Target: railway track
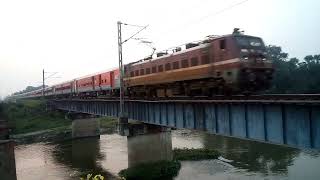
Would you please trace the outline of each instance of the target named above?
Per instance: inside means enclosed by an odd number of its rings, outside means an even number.
[[[183,102],[208,103],[212,102],[231,103],[291,103],[300,104],[298,103],[304,104],[308,103],[313,104],[320,104],[320,94],[265,94],[261,95],[253,95],[247,96],[243,95],[225,96],[212,96],[214,97],[198,96],[190,97],[186,96],[164,97],[151,98],[131,97],[132,98],[126,97],[123,99],[127,102],[133,101],[131,102]],[[87,101],[119,101],[119,97],[94,97],[96,98],[90,97],[92,98],[86,98],[58,99],[56,100],[66,100]]]

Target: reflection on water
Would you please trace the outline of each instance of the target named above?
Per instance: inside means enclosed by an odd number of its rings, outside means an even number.
[[[261,143],[217,136],[199,132],[184,130],[172,131],[172,145],[169,136],[161,135],[146,135],[129,139],[115,134],[111,135],[103,135],[99,138],[93,138],[70,140],[52,144],[38,143],[27,145],[18,145],[15,150],[17,172],[18,180],[49,179],[74,179],[81,173],[90,171],[104,174],[110,179],[122,169],[127,168],[129,164],[143,160],[141,158],[159,157],[161,154],[155,151],[155,147],[163,148],[162,153],[168,150],[168,147],[208,148],[217,150],[222,153],[224,158],[234,161],[230,163],[225,163],[218,160],[188,161],[183,161],[177,180],[188,179],[258,179],[301,179],[305,180],[314,179],[319,179],[320,175],[320,152],[316,151],[301,151],[296,149]]]
[[[288,166],[293,164],[294,157],[299,156],[299,151],[296,149],[274,145],[269,144],[250,141],[238,140],[239,139],[229,138],[227,139],[220,136],[216,136],[204,135],[204,147],[211,149],[217,149],[228,159],[234,160],[233,166],[239,167],[248,171],[256,172],[260,172],[264,174],[277,173],[286,173]]]
[[[200,161],[194,162],[191,161],[183,162],[182,168],[179,175],[176,179],[211,179],[213,178],[222,179],[299,179],[304,178],[304,180],[309,179],[316,179],[320,178],[320,173],[317,169],[320,165],[319,151],[302,152],[297,149],[258,142],[229,138],[197,132],[190,132],[186,130],[175,133],[175,137],[173,137],[173,145],[177,144],[180,147],[186,147],[215,149],[222,153],[222,157],[234,161],[228,164],[215,160]],[[308,167],[308,175],[305,174],[305,168],[299,166],[300,163],[312,167]],[[190,145],[187,141],[180,141],[180,139],[188,139],[192,142],[197,142],[195,146]]]
[[[173,153],[172,152],[172,147],[171,132],[169,131],[167,132],[156,133],[150,134],[131,137],[128,137],[128,163],[129,167],[132,167],[138,164],[163,160],[172,160]]]
[[[61,142],[57,144],[52,152],[52,156],[59,164],[63,164],[73,171],[70,175],[71,177],[76,176],[80,174],[86,174],[91,173],[98,174],[102,174],[105,176],[110,177],[112,176],[109,172],[104,170],[99,162],[99,160],[105,159],[105,155],[100,153],[100,139],[95,137],[91,138],[77,139],[70,141],[71,140]]]

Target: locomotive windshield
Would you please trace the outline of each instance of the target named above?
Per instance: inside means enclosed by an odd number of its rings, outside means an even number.
[[[254,49],[264,49],[264,45],[262,40],[261,39],[261,38],[254,37],[242,36],[236,36],[235,38],[238,44],[241,48]]]

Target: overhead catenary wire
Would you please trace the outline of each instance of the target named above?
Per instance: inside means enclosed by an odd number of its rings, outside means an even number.
[[[199,23],[210,17],[212,17],[216,16],[233,8],[243,4],[249,1],[250,0],[242,0],[244,1],[237,2],[230,5],[226,7],[212,13],[210,13],[207,15],[197,18],[196,20],[188,21],[185,23],[179,26],[175,26],[172,28],[167,29],[169,30],[162,32],[164,33],[160,33],[159,39],[163,39],[169,32],[172,33],[172,30],[176,31],[178,30],[173,30],[180,28],[185,27],[184,30],[185,30],[191,25],[196,24],[194,23]]]

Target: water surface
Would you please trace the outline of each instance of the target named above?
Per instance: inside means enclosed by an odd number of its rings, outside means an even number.
[[[201,132],[185,130],[172,131],[172,139],[166,137],[168,143],[172,143],[172,148],[206,148],[215,149],[221,152],[223,157],[233,161],[228,163],[218,160],[187,161],[183,161],[181,169],[175,180],[201,179],[205,180],[214,179],[273,179],[277,180],[288,179],[297,179],[309,180],[320,179],[320,151],[304,151],[292,148],[269,144],[226,137],[211,135]],[[128,158],[128,138],[113,134],[111,135],[101,135],[100,138],[90,138],[64,141],[57,143],[37,143],[26,145],[20,145],[16,146],[15,150],[17,174],[18,180],[50,179],[78,179],[79,174],[86,172],[92,172],[105,174],[111,180],[120,170],[128,167],[128,159],[132,161],[138,161],[141,155]],[[150,158],[150,138],[145,135],[140,137],[135,137],[135,143],[139,143],[139,150]],[[147,137],[149,139],[147,143],[144,143]],[[170,147],[167,145],[161,145],[161,147]],[[158,135],[151,135],[155,137]]]

